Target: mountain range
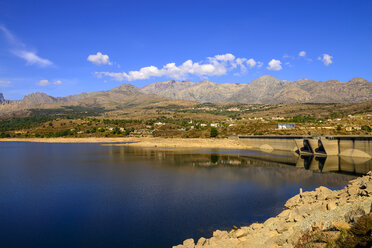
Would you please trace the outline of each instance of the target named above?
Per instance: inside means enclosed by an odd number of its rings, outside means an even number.
[[[334,80],[322,81],[317,81],[306,79],[295,81],[280,80],[271,76],[263,76],[247,84],[228,83],[220,84],[208,81],[195,82],[187,81],[176,81],[172,80],[150,84],[141,88],[128,84],[124,84],[111,90],[77,94],[65,97],[54,97],[40,92],[29,94],[19,101],[6,101],[0,92],[0,113],[29,108],[51,108],[60,106],[73,105],[96,107],[103,107],[107,109],[113,109],[124,108],[130,106],[142,106],[169,101],[184,101],[203,102],[222,103],[226,102],[237,103],[271,104],[286,103],[353,103],[364,102],[372,99],[372,82],[356,77],[347,82],[342,82]]]
[[[141,91],[148,94],[154,94],[170,98],[181,100],[189,100],[201,102],[229,102],[270,104],[283,103],[328,103],[363,102],[372,98],[372,83],[362,78],[355,78],[345,83],[334,80],[324,81],[316,81],[307,79],[303,79],[296,81],[286,81],[280,80],[271,76],[263,76],[247,84],[236,84],[232,83],[218,84],[207,81],[203,81],[196,83],[188,81],[173,81],[159,82],[143,87]]]

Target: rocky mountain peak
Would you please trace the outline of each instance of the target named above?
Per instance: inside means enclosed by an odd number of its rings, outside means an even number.
[[[208,80],[204,80],[202,81],[201,81],[197,84],[204,85],[214,86],[217,84]]]
[[[360,77],[355,77],[353,78],[348,82],[353,83],[363,83],[370,82]]]
[[[58,101],[55,98],[48,95],[44,93],[36,92],[37,93],[32,93],[28,95],[25,96],[23,100],[27,102],[38,103],[36,104],[45,103],[52,103]]]
[[[272,76],[268,75],[264,75],[252,81],[250,84],[253,88],[253,86],[257,87],[269,85],[277,84],[281,82],[282,81]]]
[[[109,91],[110,92],[120,93],[133,94],[140,94],[139,89],[137,87],[130,84],[123,84]]]

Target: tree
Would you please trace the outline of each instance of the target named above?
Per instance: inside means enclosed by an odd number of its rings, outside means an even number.
[[[361,130],[368,132],[371,132],[372,130],[372,128],[370,126],[366,125],[365,125],[361,127]]]
[[[340,124],[338,126],[337,124],[337,129],[335,130],[340,131],[341,131],[342,127]]]
[[[218,131],[216,127],[211,127],[210,132],[210,137],[217,137],[218,135]]]

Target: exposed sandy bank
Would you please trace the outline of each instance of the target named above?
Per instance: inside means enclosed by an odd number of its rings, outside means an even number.
[[[124,146],[147,147],[170,148],[211,148],[232,149],[252,149],[252,147],[244,145],[236,139],[203,139],[199,138],[193,139],[171,138],[146,138],[138,140],[136,143],[124,144],[111,144],[117,146]]]
[[[102,138],[92,137],[88,137],[86,138],[12,138],[0,139],[0,142],[26,142],[47,143],[113,143],[132,142],[137,142],[140,140],[137,138]]]
[[[108,143],[104,145],[123,146],[148,147],[169,148],[210,148],[233,149],[252,149],[252,147],[242,144],[236,139],[207,139],[197,138],[193,139],[171,138],[158,138],[146,137],[110,138],[96,138],[91,138],[16,138],[0,139],[0,141],[15,142],[28,142],[51,143]],[[132,142],[134,143],[122,144],[118,144],[127,142]]]

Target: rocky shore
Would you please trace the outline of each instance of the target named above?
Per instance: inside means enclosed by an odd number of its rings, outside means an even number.
[[[289,199],[284,205],[285,209],[276,217],[270,218],[263,223],[255,223],[245,227],[235,228],[229,231],[222,231],[218,230],[213,233],[213,237],[207,239],[202,237],[196,242],[192,239],[187,239],[181,245],[173,246],[173,248],[199,248],[203,247],[208,248],[231,248],[284,247],[294,247],[305,234],[314,229],[321,230],[327,232],[326,237],[334,235],[337,238],[342,230],[349,230],[353,224],[357,222],[359,218],[371,213],[372,195],[372,171],[365,176],[352,180],[344,189],[333,191],[325,187],[319,187],[315,191],[303,192],[301,188],[299,194]],[[327,247],[320,245],[312,245],[308,247]]]

